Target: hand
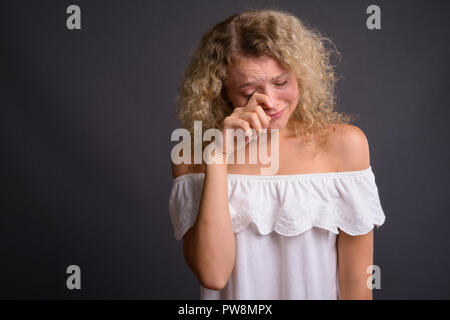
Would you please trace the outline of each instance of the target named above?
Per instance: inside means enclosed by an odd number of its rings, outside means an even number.
[[[254,92],[244,107],[236,107],[231,115],[225,118],[223,122],[222,136],[225,142],[220,141],[218,146],[217,153],[225,155],[229,158],[233,153],[243,148],[251,141],[257,139],[262,132],[267,130],[271,120],[270,116],[266,114],[261,105],[266,105],[273,106],[272,102],[268,96],[260,93]],[[232,143],[234,144],[233,134],[237,134],[238,138],[237,149],[232,148]],[[242,143],[242,139],[245,134],[244,143]]]

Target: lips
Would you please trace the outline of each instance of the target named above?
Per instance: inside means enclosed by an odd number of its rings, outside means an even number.
[[[281,116],[281,114],[285,111],[287,107],[285,108],[280,111],[275,113],[269,114],[267,115],[270,116],[272,118],[276,118],[280,116]]]

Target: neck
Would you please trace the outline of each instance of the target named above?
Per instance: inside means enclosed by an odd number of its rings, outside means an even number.
[[[286,126],[281,129],[279,129],[278,134],[279,140],[283,140],[294,137],[295,135],[294,131],[290,129],[289,130]],[[271,130],[269,129],[267,130],[268,138],[272,137],[271,136]]]

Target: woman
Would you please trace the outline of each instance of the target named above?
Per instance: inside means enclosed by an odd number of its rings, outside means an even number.
[[[184,259],[200,282],[200,299],[372,299],[368,269],[373,263],[373,226],[381,226],[385,219],[370,163],[368,142],[364,134],[358,127],[351,125],[349,116],[335,111],[334,85],[336,80],[330,60],[333,51],[325,48],[324,38],[289,13],[277,10],[246,10],[229,17],[206,32],[190,61],[179,96],[179,117],[184,127],[193,132],[193,121],[200,120],[204,129],[216,128],[225,134],[226,129],[267,130],[254,140],[246,139],[244,147],[247,155],[259,145],[253,143],[265,134],[269,138],[278,128],[278,172],[274,175],[261,175],[262,164],[259,157],[256,164],[235,164],[230,161],[236,155],[223,149],[217,150],[200,164],[172,164],[174,182],[169,201],[169,210],[177,240],[183,239]],[[268,144],[275,140],[267,139]]]

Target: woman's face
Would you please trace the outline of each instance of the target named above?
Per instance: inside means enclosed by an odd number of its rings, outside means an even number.
[[[260,104],[266,114],[271,115],[283,111],[281,115],[272,117],[268,128],[282,130],[286,125],[291,115],[297,106],[299,97],[298,82],[293,72],[285,69],[274,59],[266,56],[258,57],[240,56],[238,60],[231,66],[227,70],[227,78],[225,82],[225,86],[227,95],[234,107],[241,107],[246,106],[252,93],[256,91],[269,97],[273,103],[273,107],[264,104]]]

